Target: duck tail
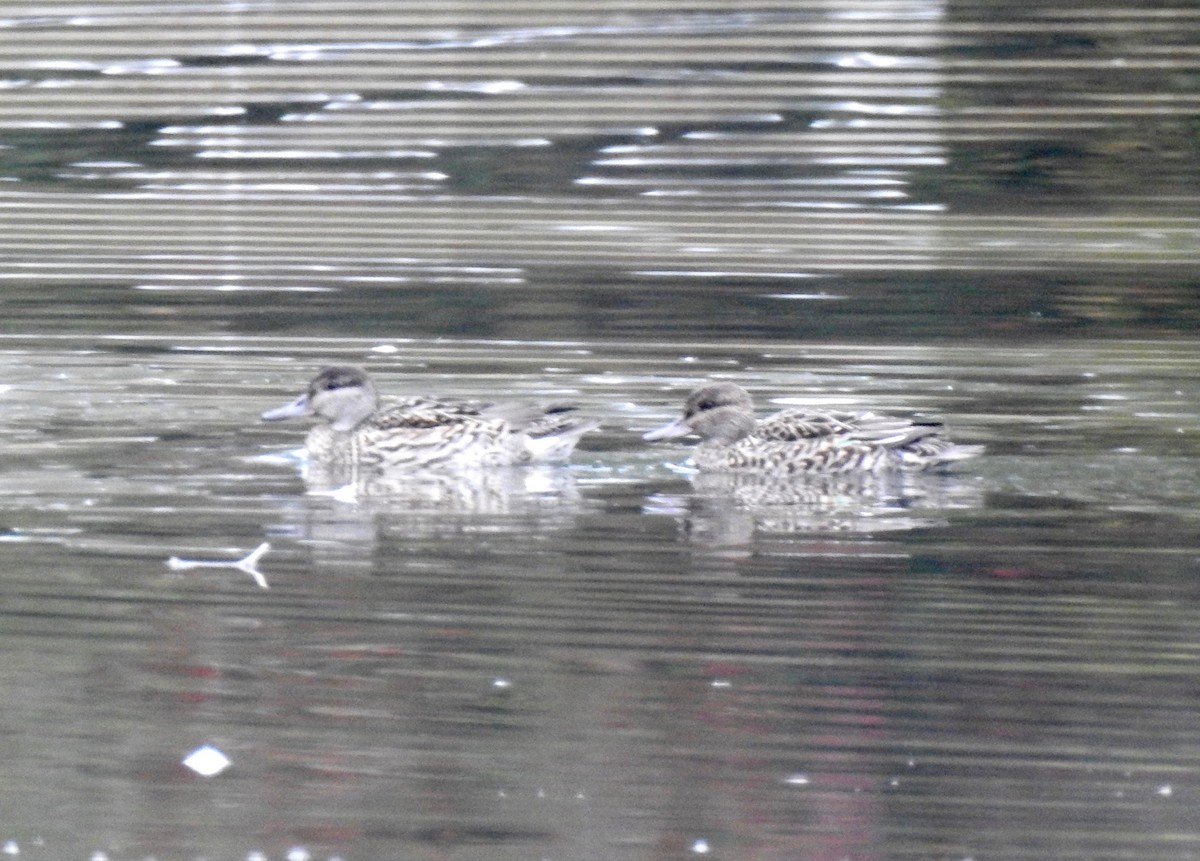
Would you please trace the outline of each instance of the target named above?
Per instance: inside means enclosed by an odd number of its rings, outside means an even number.
[[[905,467],[918,470],[934,470],[981,455],[986,447],[982,445],[963,445],[951,443],[935,446],[919,445],[901,451],[902,462]]]
[[[976,457],[984,453],[986,446],[982,445],[968,445],[952,444],[949,448],[941,453],[942,459],[948,462],[954,462],[968,459]]]
[[[582,436],[600,426],[599,420],[560,415],[548,416],[525,433],[525,446],[531,461],[537,463],[562,463],[567,461]],[[558,420],[551,422],[552,417]]]

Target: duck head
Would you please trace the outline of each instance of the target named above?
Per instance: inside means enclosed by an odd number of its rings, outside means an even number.
[[[266,421],[276,421],[299,417],[315,416],[336,431],[350,431],[378,409],[379,401],[376,389],[366,372],[359,368],[350,366],[335,366],[323,369],[310,383],[306,391],[290,403],[263,413],[261,418]]]
[[[739,386],[732,383],[719,383],[700,388],[692,392],[686,400],[682,417],[644,434],[642,439],[651,440],[676,439],[692,434],[700,436],[703,441],[724,444],[731,444],[753,432],[756,423],[749,394]]]

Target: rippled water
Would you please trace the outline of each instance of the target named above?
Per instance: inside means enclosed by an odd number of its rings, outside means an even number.
[[[0,443],[1,851],[30,859],[853,859],[1195,859],[1198,732],[1200,350],[1195,339],[1194,10],[1187,4],[1025,7],[896,2],[761,7],[514,4],[291,3],[8,4],[0,13]],[[386,393],[569,400],[603,421],[566,467],[409,477],[359,496],[313,492],[296,455],[305,427],[257,421],[329,361],[366,365]],[[730,481],[681,471],[686,445],[642,442],[700,379],[742,383],[764,411],[791,402],[937,416],[988,453],[948,475],[885,483]],[[224,752],[230,767],[205,779],[180,763],[203,744]],[[230,563],[269,543],[255,569],[191,562]]]
[[[1197,716],[1192,696],[1198,615],[1194,448],[1199,426],[1195,344],[966,349],[805,348],[756,343],[682,350],[611,343],[305,341],[78,337],[55,344],[10,338],[5,345],[4,598],[8,832],[31,858],[102,846],[111,857],[238,857],[302,846],[322,857],[674,857],[717,846],[724,857],[1076,857],[1186,857],[1195,769]],[[572,397],[606,421],[566,469],[500,470],[475,480],[417,477],[389,496],[349,500],[307,493],[289,453],[303,432],[254,420],[303,381],[320,358],[366,362],[388,392],[431,391],[466,395],[497,390]],[[689,382],[713,374],[740,380],[760,394],[796,390],[815,403],[914,410],[948,416],[960,439],[988,443],[990,455],[932,483],[868,503],[845,492],[779,502],[702,485],[668,469],[684,452],[640,443],[636,434],[670,414]],[[264,540],[272,544],[260,567],[267,589],[235,568],[171,569],[167,559],[234,560]],[[234,765],[209,781],[185,775],[178,760],[204,742],[221,748]]]

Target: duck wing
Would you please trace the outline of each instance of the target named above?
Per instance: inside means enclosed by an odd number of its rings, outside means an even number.
[[[482,416],[493,404],[471,401],[446,399],[423,396],[412,396],[404,398],[387,398],[378,412],[383,413],[401,413],[408,410],[431,410],[440,411],[451,414]]]
[[[380,411],[356,431],[353,443],[360,463],[386,470],[436,468],[445,465],[506,465],[521,461],[523,456],[519,446],[520,439],[504,422],[482,416],[469,406],[430,402],[410,403],[393,405]]]
[[[544,404],[511,403],[496,405],[484,410],[486,418],[500,418],[519,433],[529,462],[537,463],[563,463],[567,461],[582,435],[598,427],[599,421],[577,415],[577,406],[566,404]]]
[[[483,415],[482,411],[473,405],[466,403],[445,402],[422,398],[412,398],[401,402],[389,404],[371,417],[369,423],[372,428],[381,431],[425,430],[441,427],[449,428],[458,426],[494,423]]]
[[[552,405],[542,407],[539,414],[524,427],[524,432],[530,437],[535,439],[562,435],[577,437],[599,426],[599,421],[578,415],[576,405]]]
[[[599,422],[575,415],[575,406],[522,403],[491,404],[471,402],[442,401],[426,398],[410,398],[389,405],[375,414],[360,432],[358,441],[365,460],[393,467],[435,466],[447,462],[507,465],[522,463],[558,463],[566,461],[582,435],[598,426]]]
[[[597,426],[598,422],[582,418],[575,414],[579,407],[572,404],[525,402],[489,402],[444,400],[425,397],[412,397],[400,400],[390,400],[375,418],[393,427],[430,427],[442,422],[448,425],[461,423],[465,419],[476,419],[488,423],[501,422],[506,424],[514,431],[538,437],[573,431],[586,424],[590,428]]]
[[[754,435],[765,440],[784,442],[809,441],[825,438],[840,438],[847,441],[853,440],[884,446],[900,446],[940,431],[942,425],[935,423],[918,423],[904,418],[865,413],[788,409],[767,417],[757,424]]]

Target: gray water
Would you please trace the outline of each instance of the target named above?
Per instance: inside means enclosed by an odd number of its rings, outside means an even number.
[[[605,4],[155,3],[8,4],[0,14],[0,685],[0,852],[29,859],[853,859],[1184,859],[1200,857],[1198,655],[1200,353],[1197,349],[1196,12],[1189,4],[1008,6],[981,3]],[[353,496],[306,486],[297,454],[305,427],[258,422],[330,361],[365,365],[386,393],[572,401],[603,422],[564,467],[407,477]],[[872,486],[715,479],[682,471],[686,445],[641,441],[701,379],[744,384],[764,412],[789,403],[934,415],[987,453],[950,474]],[[181,763],[203,744],[222,750],[230,766],[206,778]],[[257,569],[188,564],[234,561],[267,542]]]

